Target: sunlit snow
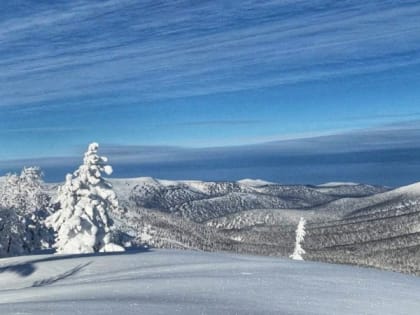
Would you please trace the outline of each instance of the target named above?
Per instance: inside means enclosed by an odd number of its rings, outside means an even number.
[[[420,303],[418,296],[420,289],[420,278],[401,274],[356,267],[308,262],[299,262],[283,259],[229,254],[167,250],[135,251],[120,254],[104,254],[73,256],[47,255],[10,258],[0,261],[0,314],[197,314],[406,314],[418,314]]]

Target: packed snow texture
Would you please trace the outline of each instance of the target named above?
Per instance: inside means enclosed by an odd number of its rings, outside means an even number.
[[[420,303],[418,296],[420,289],[420,278],[395,273],[355,267],[250,256],[167,250],[155,250],[147,252],[128,252],[124,254],[102,254],[75,256],[49,255],[2,259],[0,267],[0,314],[190,314],[405,314],[418,314]]]

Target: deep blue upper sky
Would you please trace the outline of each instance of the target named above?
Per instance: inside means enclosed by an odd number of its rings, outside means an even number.
[[[81,155],[88,142],[97,141],[105,145],[105,151],[122,168],[132,165],[121,176],[144,174],[165,177],[190,177],[210,179],[231,179],[256,176],[291,182],[321,182],[326,179],[367,181],[388,184],[402,184],[420,178],[420,156],[415,154],[420,131],[420,1],[207,1],[129,1],[120,0],[98,1],[28,1],[11,0],[0,2],[0,174],[27,164],[44,164],[47,169]],[[285,156],[320,154],[332,158],[334,154],[368,152],[373,156],[381,155],[374,150],[405,150],[397,168],[394,155],[385,154],[374,174],[366,175],[367,169],[358,165],[358,170],[346,160],[335,166],[323,164],[325,169],[337,169],[328,178],[319,166],[306,161],[305,167],[315,172],[312,177],[302,175],[309,172],[289,169],[290,160],[281,160]],[[264,154],[253,156],[249,163],[257,161],[252,171],[245,168],[231,174],[225,170],[234,168],[248,145],[275,141],[278,150],[270,151],[270,165],[286,169],[267,171]],[[213,157],[214,166],[208,174],[203,174],[203,154],[191,154],[200,148],[208,151],[219,150]],[[198,163],[195,169],[172,165],[172,173],[163,171],[168,164],[179,160]],[[322,145],[307,149],[311,139],[322,139]],[[147,168],[143,166],[156,162],[167,164]],[[261,152],[261,146],[253,146],[251,151]],[[398,166],[403,174],[397,180]],[[289,141],[293,142],[293,151],[289,150]]]

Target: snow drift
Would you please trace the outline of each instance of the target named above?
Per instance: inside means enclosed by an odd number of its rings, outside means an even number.
[[[418,314],[420,303],[418,296],[420,288],[420,278],[394,273],[370,269],[310,262],[298,262],[276,258],[168,250],[154,250],[147,252],[129,252],[122,254],[93,254],[73,256],[57,255],[29,256],[3,259],[0,263],[0,314],[192,314],[406,314]]]

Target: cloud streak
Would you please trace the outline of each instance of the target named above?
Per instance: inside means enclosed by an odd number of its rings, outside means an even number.
[[[420,63],[419,19],[420,5],[417,1],[375,1],[365,2],[353,0],[344,2],[332,1],[245,1],[239,6],[230,5],[224,1],[195,2],[113,1],[96,2],[88,1],[60,2],[45,4],[34,4],[31,11],[9,3],[2,9],[0,28],[0,90],[1,106],[9,108],[14,107],[36,106],[47,109],[55,103],[60,103],[64,100],[79,100],[70,103],[75,107],[89,106],[90,99],[100,96],[107,99],[118,96],[118,102],[128,102],[168,99],[260,88],[314,80],[327,80],[338,77],[391,70]]]
[[[115,176],[120,177],[150,176],[162,178],[179,179],[230,180],[252,177],[288,183],[319,183],[336,180],[343,180],[395,186],[417,181],[420,170],[420,144],[418,140],[420,136],[419,120],[408,124],[389,125],[379,128],[332,135],[271,142],[252,145],[224,147],[192,148],[168,146],[101,145],[101,153],[109,157],[115,171]],[[65,173],[73,171],[80,163],[84,148],[79,147],[80,156],[59,157],[19,160],[0,161],[0,168],[4,171],[16,170],[24,166],[38,165],[44,168],[49,181],[62,181]]]
[[[50,126],[52,127],[26,128],[6,128],[0,129],[0,134],[18,134],[20,133],[25,134],[29,133],[38,134],[59,133],[66,133],[79,132],[84,130],[86,130],[82,128],[64,127],[56,127]]]

